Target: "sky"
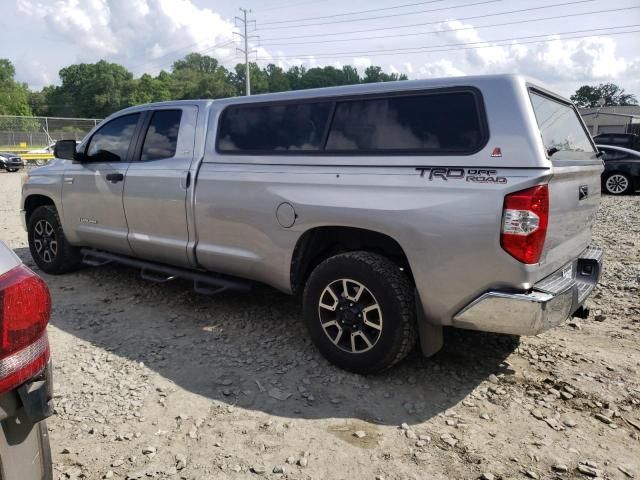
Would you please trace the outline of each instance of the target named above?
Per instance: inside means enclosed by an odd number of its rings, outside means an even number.
[[[292,66],[355,65],[361,74],[368,65],[380,65],[385,71],[406,73],[410,79],[498,73],[522,73],[543,81],[560,93],[569,96],[581,85],[614,82],[640,98],[640,0],[317,0],[0,0],[0,58],[8,58],[15,64],[17,79],[35,89],[59,82],[58,71],[69,64],[105,60],[122,64],[137,76],[171,69],[172,62],[193,51],[217,57],[228,68],[243,60],[235,48],[243,46],[235,32],[241,32],[234,17],[241,16],[240,7],[250,9],[251,53],[250,58],[262,65],[274,63],[285,68]]]

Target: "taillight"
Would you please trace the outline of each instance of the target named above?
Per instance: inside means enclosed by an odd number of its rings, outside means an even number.
[[[544,245],[548,223],[549,207],[549,194],[547,185],[541,185],[509,194],[505,197],[503,210],[501,232],[501,245],[504,250],[521,262],[527,264],[534,264],[539,262]]]
[[[48,288],[42,279],[23,264],[0,276],[0,394],[9,391],[35,376],[43,370],[49,359],[49,347],[46,330],[51,310],[51,302]]]

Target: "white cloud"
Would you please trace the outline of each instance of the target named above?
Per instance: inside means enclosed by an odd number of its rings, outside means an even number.
[[[548,80],[576,80],[580,79],[603,80],[617,78],[627,70],[628,64],[624,59],[616,56],[616,42],[611,38],[594,36],[588,38],[573,40],[563,40],[555,37],[552,41],[527,47],[526,52],[515,65],[518,70],[533,75],[537,73],[543,75]]]
[[[371,58],[363,57],[357,57],[353,59],[353,62],[354,66],[360,69],[365,69],[372,65],[372,61]]]
[[[474,66],[490,67],[506,61],[508,54],[506,50],[500,47],[492,46],[492,44],[481,37],[475,28],[470,24],[466,24],[457,20],[450,20],[437,25],[436,30],[441,32],[437,37],[448,41],[443,43],[449,43],[454,45],[465,44],[470,44],[484,48],[470,49],[464,50],[467,62]]]
[[[214,56],[230,67],[243,60],[240,56],[234,58],[235,48],[232,32],[237,31],[231,19],[238,11],[230,2],[215,3],[216,7],[203,7],[214,3],[201,0],[13,0],[0,0],[0,17],[10,19],[10,26],[17,32],[28,30],[35,33],[24,40],[5,43],[3,55],[15,62],[19,80],[28,82],[33,89],[58,80],[56,73],[59,68],[78,62],[95,62],[102,58],[122,64],[138,75],[144,72],[155,74],[161,69],[168,69],[175,60],[194,50]],[[541,34],[537,26],[528,24],[506,29],[478,29],[466,22],[447,20],[435,27],[440,33],[430,36],[427,45],[446,45],[420,54],[399,53],[393,56],[377,56],[373,53],[348,59],[349,50],[365,51],[407,47],[407,42],[399,39],[347,45],[339,58],[328,58],[326,53],[339,51],[335,45],[309,47],[308,51],[317,53],[318,57],[291,57],[301,49],[293,45],[274,49],[258,47],[259,64],[263,66],[272,62],[285,69],[295,65],[303,65],[307,68],[328,65],[341,66],[347,64],[355,65],[361,74],[369,65],[386,65],[385,71],[405,73],[411,78],[417,78],[510,72],[522,73],[539,79],[566,94],[583,84],[613,81],[632,93],[640,94],[640,58],[629,44],[629,37],[611,37],[594,35],[583,39],[543,38],[551,41],[536,43],[506,42],[496,45],[489,39]],[[604,26],[595,16],[580,28]],[[484,48],[463,48],[468,42]],[[254,16],[260,22],[260,14]]]
[[[418,68],[418,74],[419,78],[425,78],[459,76],[464,76],[465,72],[459,69],[449,60],[442,59],[431,63],[426,63]]]
[[[16,71],[20,72],[20,81],[27,83],[30,87],[38,90],[53,83],[55,79],[48,73],[48,69],[39,60],[22,57],[15,60]]]
[[[96,61],[96,57],[133,64],[135,73],[169,67],[173,59],[191,51],[211,49],[214,45],[231,40],[235,26],[210,9],[197,7],[191,0],[57,0],[53,1],[35,0],[17,0],[17,8],[22,14],[42,20],[43,24],[55,34],[63,37],[72,44],[82,43],[83,47],[79,56],[81,61]]]
[[[443,32],[438,36],[453,45],[468,43],[481,48],[470,48],[462,50],[465,62],[459,62],[455,67],[449,60],[442,60],[426,65],[423,69],[427,73],[460,74],[462,69],[474,74],[505,72],[517,72],[540,78],[550,83],[578,80],[596,80],[615,79],[627,71],[628,65],[626,61],[616,55],[616,41],[609,37],[594,36],[580,39],[565,39],[551,35],[539,40],[547,40],[539,43],[521,43],[514,41],[507,45],[499,45],[484,39],[472,25],[453,20],[439,24],[438,29]]]

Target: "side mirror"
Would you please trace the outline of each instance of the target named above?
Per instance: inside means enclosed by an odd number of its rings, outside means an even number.
[[[60,140],[55,143],[53,154],[55,158],[63,159],[68,160],[78,160],[78,156],[76,154],[76,144],[75,140]]]

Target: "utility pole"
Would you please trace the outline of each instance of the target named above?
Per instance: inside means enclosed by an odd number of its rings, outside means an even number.
[[[242,24],[244,34],[233,32],[235,34],[240,36],[244,43],[244,49],[238,48],[236,50],[244,54],[245,60],[245,95],[249,96],[251,94],[250,87],[250,79],[249,56],[250,53],[256,53],[256,50],[249,51],[249,40],[251,39],[258,38],[258,36],[250,36],[248,33],[248,24],[253,23],[255,29],[255,20],[248,20],[246,15],[252,11],[242,8],[238,9],[243,13],[243,18],[235,17],[237,27],[237,22],[243,23]]]

